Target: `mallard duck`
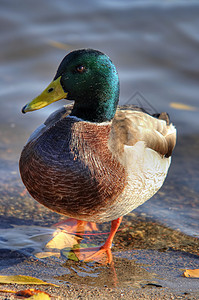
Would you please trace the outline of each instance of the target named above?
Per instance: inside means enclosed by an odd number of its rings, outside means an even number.
[[[74,105],[67,105],[56,111],[32,134],[22,152],[20,160],[20,171],[23,182],[32,197],[53,211],[81,221],[101,223],[111,221],[111,231],[105,243],[96,254],[97,256],[106,251],[109,264],[112,259],[110,252],[113,238],[121,222],[122,217],[148,200],[160,189],[166,177],[171,161],[171,155],[176,143],[176,129],[170,122],[167,113],[151,115],[142,109],[135,106],[123,107],[118,107],[119,95],[119,80],[116,68],[108,56],[99,51],[91,49],[81,49],[69,53],[62,61],[53,80],[41,94],[22,108],[23,113],[40,109],[63,98],[74,101]]]

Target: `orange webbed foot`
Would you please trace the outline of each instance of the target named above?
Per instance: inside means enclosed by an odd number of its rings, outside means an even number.
[[[97,263],[108,265],[106,264],[111,264],[113,261],[111,249],[113,239],[118,228],[119,227],[122,220],[122,217],[112,221],[111,226],[111,230],[109,235],[105,243],[102,247],[95,247],[89,248],[83,249],[85,248],[81,248],[74,250],[73,250],[79,260],[83,260],[84,262],[88,262],[92,261],[99,262]]]
[[[90,251],[90,253],[87,252],[88,256],[83,259],[84,262],[96,262],[104,265],[111,264],[113,261],[111,248],[104,248],[103,246],[101,247],[97,247],[97,249],[94,249]]]

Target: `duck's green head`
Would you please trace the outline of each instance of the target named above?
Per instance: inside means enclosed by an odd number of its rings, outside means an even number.
[[[115,66],[106,55],[99,51],[91,49],[84,49],[80,50],[74,51],[65,56],[58,69],[54,79],[46,89],[37,97],[25,106],[23,107],[22,112],[24,113],[42,108],[54,102],[64,98],[66,99],[75,101],[71,115],[75,116],[84,120],[94,122],[102,122],[111,120],[114,116],[119,98],[119,81],[117,72]]]

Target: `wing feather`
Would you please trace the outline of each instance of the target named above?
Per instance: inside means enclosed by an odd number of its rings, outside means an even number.
[[[136,109],[125,109],[123,110],[121,106],[117,111],[112,123],[112,127],[110,139],[110,146],[113,153],[122,153],[125,145],[131,146],[135,145],[138,141],[144,141],[146,147],[152,149],[162,155],[166,157],[172,156],[171,155],[176,143],[176,130],[172,123],[170,123],[168,115],[169,114],[163,113],[153,116],[143,111]]]

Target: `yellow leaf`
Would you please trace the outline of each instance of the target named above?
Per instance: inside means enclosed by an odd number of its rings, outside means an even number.
[[[72,248],[66,248],[61,251],[62,256],[63,256],[70,260],[77,261],[83,260],[89,256],[95,253],[96,253],[97,249],[95,248],[97,248],[95,244],[77,244],[79,245],[74,245],[74,247]]]
[[[185,278],[186,277],[199,278],[199,269],[190,269],[186,270],[183,274]]]
[[[79,243],[78,242],[81,238],[77,236],[70,234],[64,231],[57,231],[54,233],[54,237],[47,243],[45,247],[48,248],[54,249],[58,249],[60,250],[66,247],[70,247],[72,248],[75,244]]]
[[[12,293],[16,294],[16,292],[12,290],[1,290],[0,288],[0,293]]]
[[[175,109],[182,110],[192,111],[196,111],[199,109],[197,108],[196,107],[184,104],[183,103],[171,102],[170,104],[170,108],[171,107]]]
[[[0,283],[7,284],[15,284],[13,283],[20,284],[43,285],[48,285],[57,286],[57,285],[50,283],[45,282],[37,278],[29,276],[19,275],[11,275],[7,276],[0,276]]]
[[[51,299],[51,297],[44,293],[39,293],[41,294],[36,294],[28,298],[28,299],[35,300],[47,300]]]

